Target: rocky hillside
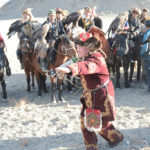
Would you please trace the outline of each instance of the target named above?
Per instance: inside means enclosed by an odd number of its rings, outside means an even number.
[[[0,17],[1,19],[5,19],[6,17],[9,19],[16,18],[20,17],[23,10],[24,9],[28,7],[29,7],[33,8],[33,12],[34,16],[39,17],[43,17],[47,15],[47,11],[52,8],[56,8],[61,7],[59,8],[67,9],[70,11],[74,11],[84,7],[85,6],[89,6],[94,7],[92,6],[97,6],[97,11],[99,14],[118,13],[129,9],[133,7],[145,8],[145,7],[150,9],[150,0],[125,0],[127,1],[119,0],[1,0],[0,4],[1,3],[3,2],[4,5],[0,8]],[[5,5],[4,2],[4,1],[6,1]]]

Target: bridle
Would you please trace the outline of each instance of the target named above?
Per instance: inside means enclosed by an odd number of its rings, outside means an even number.
[[[68,50],[74,50],[74,49],[70,47],[71,48],[66,48],[63,44],[61,48],[62,51],[65,50],[65,54],[62,55],[70,56],[72,56],[68,54]]]
[[[68,54],[68,50],[74,50],[74,49],[70,47],[71,48],[66,48],[63,44],[61,47],[62,52],[64,50],[65,50],[65,54],[61,52],[60,52],[55,49],[54,50],[58,53],[65,56],[71,56],[69,57],[73,56]]]

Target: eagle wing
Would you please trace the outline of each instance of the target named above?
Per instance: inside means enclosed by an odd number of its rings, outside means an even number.
[[[14,24],[13,22],[9,28],[9,30],[7,34],[8,38],[9,38],[17,32],[20,32],[22,27],[26,24],[28,23],[26,22],[21,21],[23,20],[18,20],[14,22]]]
[[[122,30],[124,25],[128,19],[129,13],[130,12],[122,12],[124,13],[120,13],[112,22],[109,27],[108,32],[107,30],[108,36],[109,38],[109,35],[112,31],[112,33],[116,33],[118,31]]]

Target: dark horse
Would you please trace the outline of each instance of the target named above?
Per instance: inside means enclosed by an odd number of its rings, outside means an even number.
[[[126,33],[119,33],[121,34],[116,34],[115,38],[114,39],[113,47],[114,59],[114,63],[116,70],[116,88],[120,88],[120,81],[119,83],[120,75],[120,67],[123,66],[124,73],[125,83],[124,83],[126,88],[129,88],[130,86],[128,76],[128,71],[131,58],[131,54],[129,48],[129,35]]]
[[[52,72],[54,72],[54,70],[57,66],[58,67],[64,63],[69,59],[73,57],[76,57],[76,51],[74,45],[74,44],[69,38],[67,35],[60,35],[58,39],[56,41],[54,47],[55,48],[52,53],[51,57],[55,57],[56,58],[50,59],[54,61],[49,61],[49,69],[51,73],[50,79],[51,81],[51,99],[52,101],[56,101],[55,92],[55,84],[56,76],[52,76]],[[63,100],[62,93],[62,83],[63,79],[59,79],[58,77],[57,81],[58,91],[58,95],[59,101],[62,101]]]
[[[6,66],[7,60],[2,47],[1,49],[0,47],[0,82],[2,87],[3,97],[5,99],[7,99],[6,85],[4,78],[4,69]],[[9,75],[10,77],[10,74],[6,74]]]
[[[135,36],[132,38],[133,44],[131,52],[132,59],[130,65],[130,74],[129,81],[132,82],[133,73],[134,71],[135,61],[137,61],[137,82],[141,81],[140,80],[141,68],[141,61],[140,52],[141,46],[143,39],[143,34],[144,36],[143,32],[141,32],[136,36]],[[143,75],[142,77],[144,78]]]
[[[24,70],[26,75],[27,85],[27,90],[29,93],[31,89],[30,84],[30,73],[32,76],[32,86],[34,89],[34,74],[35,76],[37,81],[38,87],[38,96],[42,96],[42,90],[44,90],[44,92],[47,92],[46,84],[45,82],[46,78],[45,73],[41,68],[38,61],[37,55],[37,51],[34,51],[34,48],[31,41],[27,38],[23,38],[20,42],[22,52],[23,56],[23,60]]]

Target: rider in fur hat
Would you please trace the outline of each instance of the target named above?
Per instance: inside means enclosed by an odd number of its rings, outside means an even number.
[[[94,21],[92,15],[91,16],[92,12],[92,11],[90,7],[86,6],[84,9],[84,12],[79,20],[78,25],[87,31],[91,28],[90,27],[94,25]]]
[[[49,54],[47,55],[51,55],[52,50],[54,50],[54,46],[57,39],[59,35],[63,34],[65,33],[64,28],[62,22],[57,19],[56,16],[56,11],[53,9],[52,9],[48,11],[48,17],[46,22],[45,23],[49,25],[49,29],[46,34],[46,40],[49,45],[49,46],[50,47],[48,52]],[[51,59],[51,56],[48,56],[48,60],[49,58],[52,62],[55,61]],[[53,59],[55,57],[54,55]]]
[[[140,10],[141,9],[136,8],[132,8],[131,15],[130,13],[128,19],[129,17],[128,21],[129,25],[129,30],[130,34],[134,36],[138,34],[139,33],[141,29],[140,20],[139,18],[141,13]]]
[[[35,29],[39,27],[40,25],[37,21],[33,20],[32,10],[31,8],[27,8],[23,11],[22,15],[22,19],[21,19],[23,23],[27,23],[23,26],[22,25],[21,32],[18,33],[18,37],[21,41],[22,38],[28,38],[30,41],[32,38],[32,36],[35,31]],[[17,52],[17,57],[19,60],[21,64],[21,69],[23,69],[22,58],[22,54],[21,47],[20,43],[18,47],[16,54]]]
[[[140,20],[143,25],[144,25],[144,22],[149,19],[150,19],[149,15],[148,17],[149,13],[149,9],[145,8],[141,10],[143,11],[142,12],[140,16]]]
[[[86,148],[86,150],[98,150],[97,142],[98,142],[95,132],[99,132],[97,133],[102,136],[110,145],[116,145],[121,141],[123,140],[123,136],[117,129],[116,131],[115,127],[109,122],[114,120],[116,115],[115,103],[114,92],[114,88],[111,80],[109,76],[109,74],[105,60],[103,54],[99,48],[100,46],[100,41],[95,37],[93,37],[85,35],[83,40],[83,38],[78,40],[77,43],[77,50],[78,54],[82,59],[83,60],[65,67],[60,67],[56,68],[56,72],[63,73],[68,73],[73,76],[81,75],[80,76],[81,81],[83,88],[83,93],[80,99],[82,106],[80,119],[81,121],[81,128],[83,135],[84,141]],[[86,40],[85,38],[86,36],[87,38]],[[101,126],[100,124],[102,124],[102,128]]]

